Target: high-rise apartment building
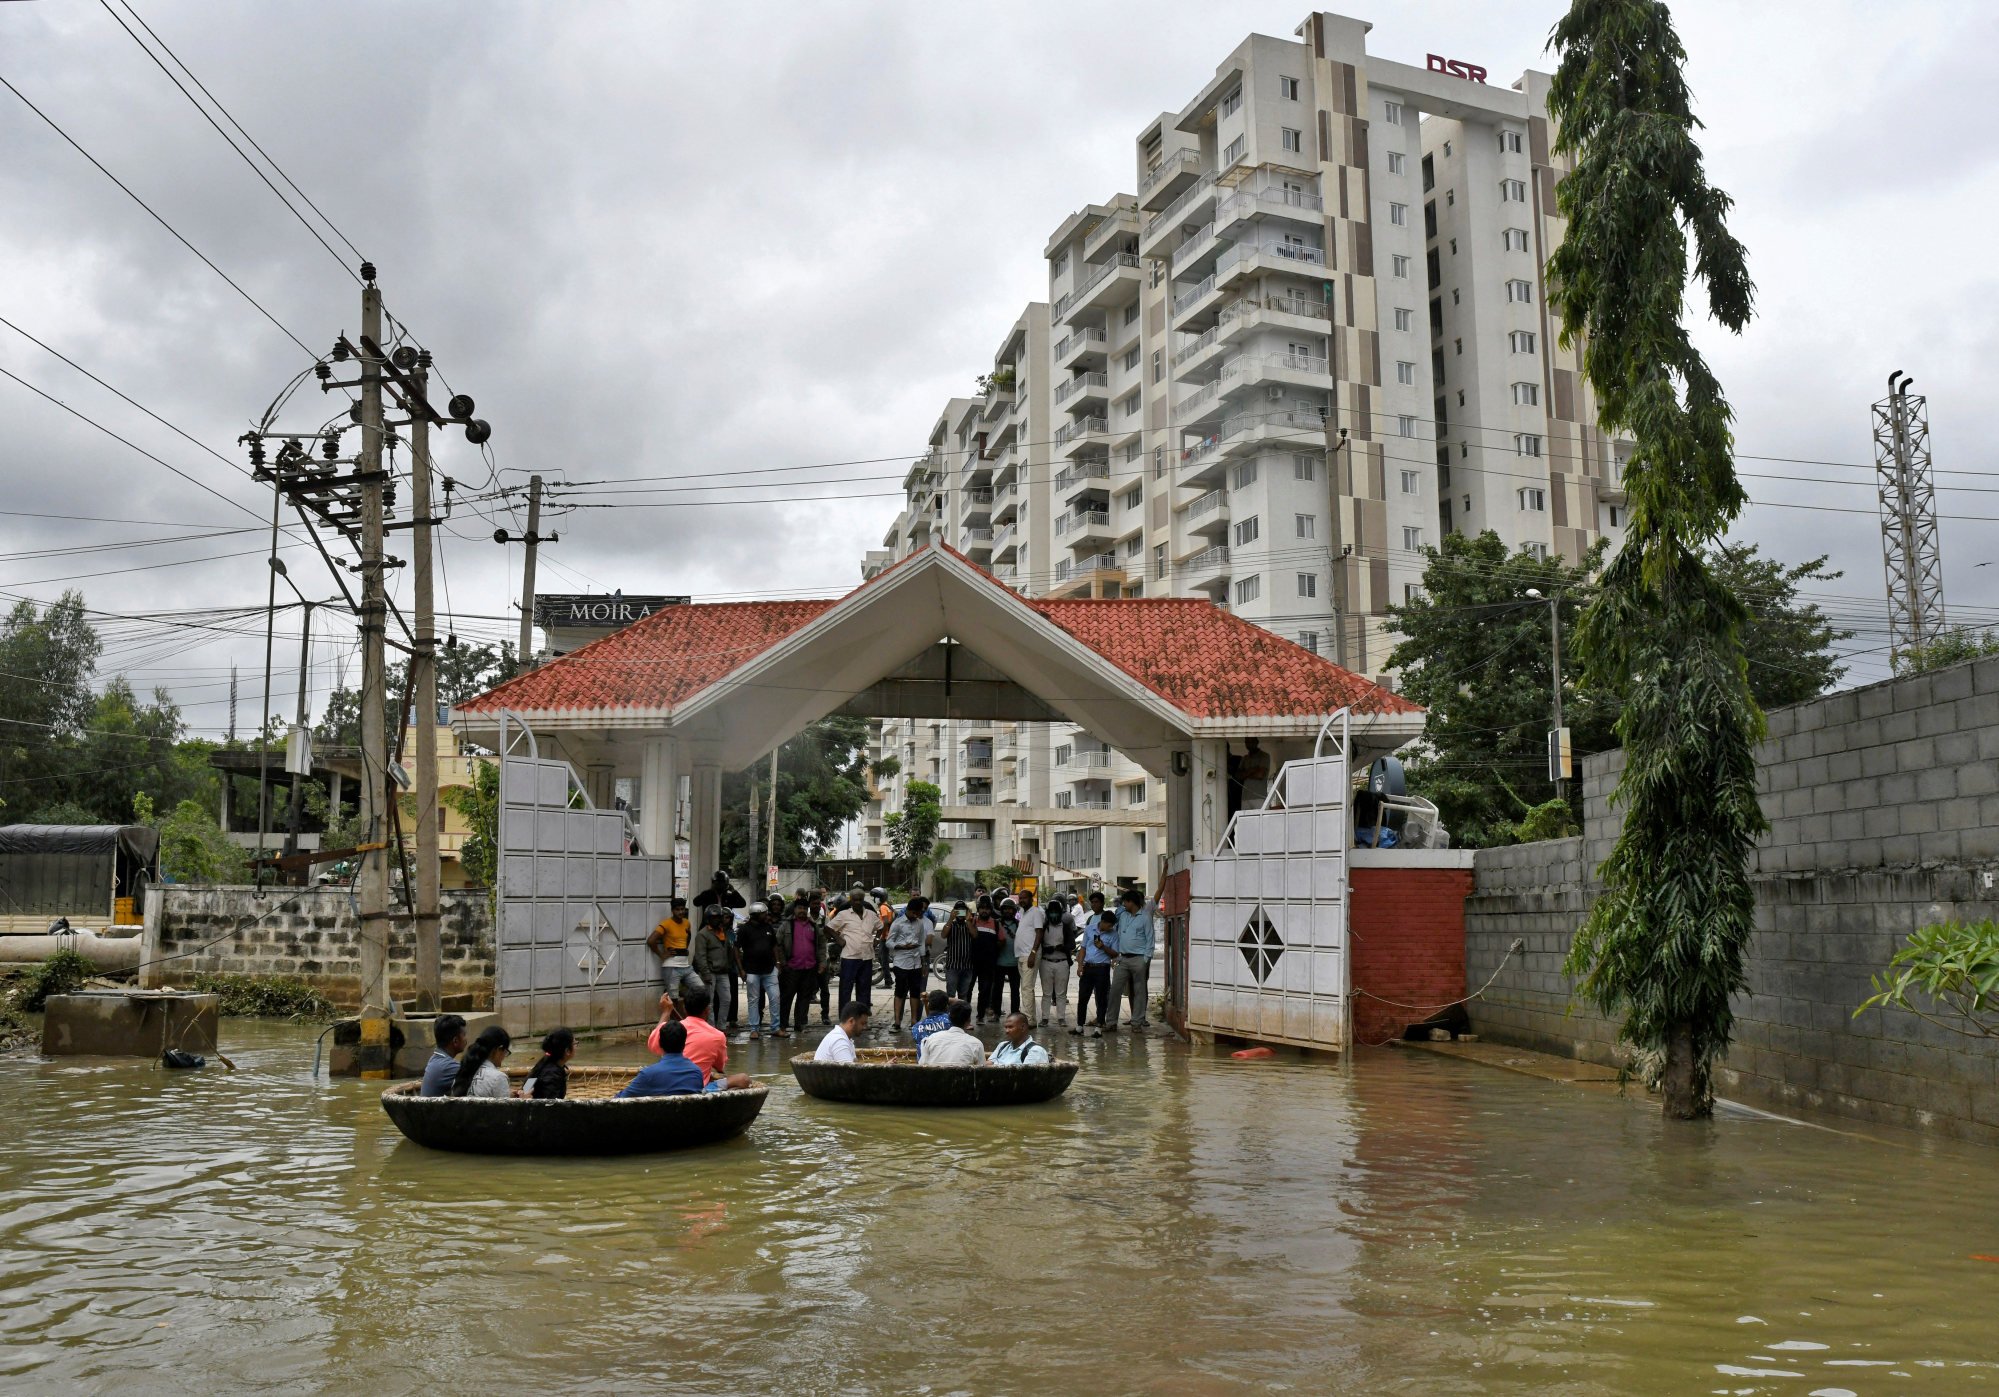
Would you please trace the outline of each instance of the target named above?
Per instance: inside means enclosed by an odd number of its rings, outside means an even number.
[[[1059,223],[1045,246],[1048,303],[1030,305],[1000,343],[982,399],[952,399],[907,478],[908,504],[866,565],[872,571],[933,539],[950,543],[1029,596],[1201,595],[1306,647],[1380,678],[1395,640],[1385,611],[1419,587],[1427,550],[1448,533],[1493,530],[1512,547],[1577,558],[1597,539],[1622,533],[1621,447],[1599,432],[1576,350],[1556,345],[1541,268],[1561,235],[1543,73],[1496,87],[1456,54],[1409,64],[1369,55],[1365,21],[1317,12],[1288,39],[1251,34],[1188,102],[1137,133],[1133,194],[1086,205]],[[884,723],[882,752],[903,758],[901,778],[936,779],[960,816],[981,804],[1077,811],[1077,825],[1015,823],[990,860],[1039,859],[1054,880],[1150,878],[1143,826],[1088,824],[1089,815],[1159,808],[1145,774],[1078,728],[954,731],[953,724]],[[963,822],[961,840],[988,826]]]

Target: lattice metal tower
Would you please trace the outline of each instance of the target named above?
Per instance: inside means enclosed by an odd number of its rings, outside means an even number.
[[[1897,371],[1889,377],[1889,396],[1873,405],[1877,482],[1889,608],[1891,664],[1909,650],[1933,641],[1944,629],[1944,609],[1926,400],[1907,391],[1914,380]]]

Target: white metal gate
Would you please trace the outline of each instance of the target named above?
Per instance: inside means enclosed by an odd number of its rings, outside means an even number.
[[[1350,1043],[1347,850],[1351,842],[1348,714],[1341,712],[1322,729],[1313,758],[1284,763],[1261,806],[1240,811],[1232,818],[1213,857],[1196,857],[1191,864],[1187,980],[1187,1025],[1195,1031],[1340,1051]],[[1326,739],[1335,722],[1340,730],[1336,749]]]
[[[629,824],[624,812],[595,810],[573,768],[565,761],[540,758],[532,735],[510,715],[502,715],[498,868],[496,890],[496,1009],[512,1033],[541,1033],[556,1027],[606,1027],[650,1022],[656,1012],[660,979],[645,938],[669,909],[674,879],[671,858],[627,855]]]

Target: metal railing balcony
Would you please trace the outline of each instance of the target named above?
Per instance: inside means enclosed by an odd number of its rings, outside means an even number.
[[[991,544],[994,538],[994,531],[991,527],[976,526],[965,528],[962,532],[965,539],[969,542],[976,544]]]
[[[1230,220],[1258,212],[1296,210],[1302,214],[1323,212],[1324,200],[1318,195],[1284,188],[1280,185],[1268,185],[1262,188],[1240,189],[1219,203],[1216,212],[1216,223],[1223,226]]]
[[[1197,465],[1215,456],[1220,451],[1220,437],[1216,436],[1204,440],[1191,447],[1184,448],[1181,453],[1181,465]]]
[[[993,502],[995,491],[989,487],[972,487],[965,490],[964,494],[968,505],[989,505]]]
[[[1145,222],[1141,236],[1145,237],[1170,224],[1181,214],[1214,188],[1215,176],[1211,174],[1204,174],[1171,202]]]
[[[1067,804],[1059,807],[1081,811],[1100,811],[1107,812],[1112,809],[1112,801],[1107,797],[1077,797],[1069,800]]]
[[[1172,255],[1171,264],[1173,273],[1177,274],[1194,259],[1193,255],[1203,251],[1203,245],[1215,236],[1216,226],[1215,222],[1210,222],[1189,235],[1178,250]]]
[[[1071,294],[1071,303],[1084,296],[1117,271],[1138,269],[1141,263],[1137,253],[1119,252],[1103,263],[1091,264],[1092,270]]]
[[[1216,545],[1203,550],[1187,560],[1183,565],[1183,570],[1190,573],[1201,572],[1226,567],[1229,562],[1229,547],[1225,545]]]
[[[982,791],[967,791],[962,795],[960,803],[969,806],[991,806],[994,801],[993,793],[989,790]]]
[[[1108,387],[1108,376],[1101,372],[1091,372],[1078,375],[1063,382],[1056,388],[1053,401],[1058,407],[1084,389],[1104,390],[1088,396],[1106,396]]]
[[[1072,753],[1071,765],[1079,768],[1093,770],[1104,770],[1109,768],[1114,760],[1112,753],[1100,751],[1079,750]]]
[[[1054,441],[1058,447],[1088,435],[1103,435],[1107,429],[1106,419],[1100,416],[1075,419],[1055,432]]]
[[[1076,558],[1058,561],[1056,572],[1057,582],[1064,582],[1073,578],[1097,572],[1122,572],[1122,567],[1115,553],[1100,553]]]
[[[1177,367],[1204,351],[1216,341],[1219,331],[1219,326],[1207,330],[1193,342],[1175,353],[1172,363]]]
[[[1322,248],[1296,243],[1251,241],[1235,244],[1224,250],[1217,260],[1216,276],[1223,275],[1253,258],[1317,267],[1325,266],[1325,254]]]
[[[1206,514],[1225,507],[1229,494],[1225,488],[1212,490],[1198,497],[1189,504],[1186,513],[1191,518]]]
[[[1084,350],[1093,347],[1106,347],[1108,342],[1108,332],[1100,327],[1086,326],[1077,328],[1057,342],[1053,351],[1054,358],[1059,362],[1073,350]]]
[[[1172,305],[1173,314],[1177,315],[1214,290],[1216,282],[1216,275],[1211,273],[1195,286],[1174,297]]]
[[[1055,522],[1054,530],[1057,535],[1065,535],[1073,531],[1087,530],[1092,527],[1109,527],[1110,518],[1107,510],[1084,510],[1059,516]]]
[[[965,769],[974,771],[991,769],[994,761],[989,753],[983,756],[968,753],[965,759]]]
[[[1141,206],[1151,207],[1150,201],[1159,198],[1177,180],[1199,178],[1202,173],[1204,162],[1199,150],[1184,148],[1164,156],[1160,163],[1141,178],[1138,195]]]
[[[1060,492],[1093,480],[1104,480],[1109,478],[1110,468],[1108,460],[1091,460],[1076,462],[1059,473],[1054,482],[1055,489]]]

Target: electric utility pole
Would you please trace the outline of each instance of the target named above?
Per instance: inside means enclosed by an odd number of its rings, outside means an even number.
[[[769,870],[775,866],[775,843],[777,831],[777,784],[779,753],[778,748],[773,748],[770,760],[770,788],[768,800],[768,816],[765,846],[766,881],[770,877]]]
[[[518,651],[520,666],[524,670],[530,666],[533,621],[536,590],[536,568],[538,544],[544,540],[539,534],[540,510],[544,482],[538,473],[530,476],[528,516],[526,530],[520,539],[525,545]],[[496,530],[495,541],[505,544],[511,536],[504,530]],[[552,534],[547,541],[556,541]]]
[[[311,622],[313,603],[302,599],[301,622],[302,627],[295,726],[300,733],[304,732],[308,717],[308,683],[309,675]],[[286,855],[298,853],[301,819],[301,796],[307,773],[292,771],[287,815],[287,832],[283,850]]]
[[[386,720],[386,597],[384,579],[383,362],[379,354],[383,304],[372,264],[364,264],[360,366],[360,525],[361,749],[360,812],[364,831],[355,883],[359,909],[361,1002],[358,1068],[363,1078],[388,1078],[392,1068],[388,971],[389,927],[388,801],[394,798],[389,783]]]
[[[1873,405],[1877,483],[1890,621],[1891,665],[1898,665],[1905,654],[1936,639],[1945,625],[1926,398],[1908,394],[1913,380],[1898,370],[1888,378],[1889,396]]]
[[[431,353],[422,349],[407,382],[413,390],[409,421],[411,437],[411,505],[414,629],[411,661],[415,728],[415,800],[416,881],[414,907],[416,1010],[435,1014],[441,1007],[440,884],[436,642],[432,556],[432,508],[429,443],[430,412],[427,393]]]

